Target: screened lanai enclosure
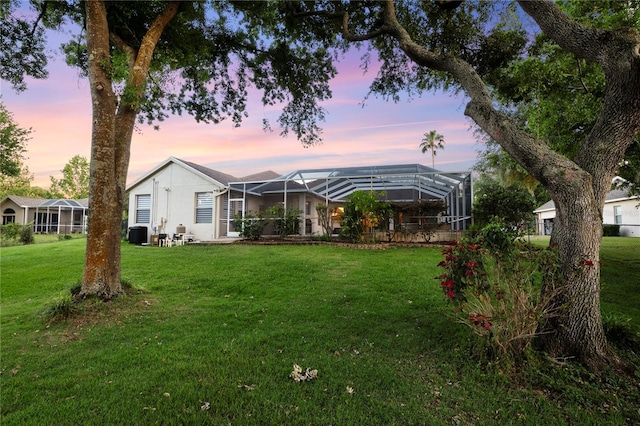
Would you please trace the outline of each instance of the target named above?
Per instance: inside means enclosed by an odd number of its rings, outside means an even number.
[[[86,233],[87,227],[87,221],[88,207],[77,200],[67,199],[50,199],[31,209],[34,214],[33,221],[34,233],[57,234]]]
[[[222,220],[226,222],[228,236],[239,236],[240,230],[235,227],[234,217],[243,217],[265,211],[272,206],[280,206],[300,212],[300,235],[322,235],[324,231],[316,206],[326,205],[331,213],[331,228],[333,234],[339,233],[341,209],[347,197],[357,191],[375,192],[380,200],[389,201],[394,212],[387,222],[379,225],[378,231],[387,234],[390,239],[406,238],[412,234],[424,234],[424,230],[454,233],[465,230],[471,223],[472,187],[471,172],[444,172],[418,164],[298,170],[278,178],[265,181],[233,182],[229,184],[226,213]]]

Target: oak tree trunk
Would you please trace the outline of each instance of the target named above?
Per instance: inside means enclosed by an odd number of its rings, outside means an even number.
[[[131,141],[136,118],[143,96],[154,50],[166,25],[179,11],[179,1],[168,2],[164,10],[154,20],[138,47],[127,45],[117,34],[110,32],[107,16],[107,10],[103,1],[86,1],[88,68],[91,91],[93,121],[89,195],[89,216],[88,233],[81,293],[81,297],[96,296],[106,300],[114,298],[123,292],[120,271],[121,249],[121,225]],[[112,89],[110,43],[116,44],[128,57],[129,78],[127,79],[125,91],[134,95],[133,99],[127,97],[127,103],[119,103]]]
[[[363,40],[386,34],[396,39],[398,46],[417,65],[448,73],[457,80],[470,98],[464,113],[471,118],[549,191],[555,203],[557,216],[554,222],[553,243],[557,244],[560,261],[561,288],[556,288],[548,281],[544,293],[551,298],[551,319],[542,326],[542,347],[554,357],[576,357],[594,372],[605,366],[626,367],[624,363],[608,349],[600,314],[600,271],[599,258],[602,233],[602,214],[605,197],[618,164],[640,128],[640,32],[628,29],[611,31],[587,28],[570,19],[553,3],[546,1],[520,1],[520,5],[540,26],[544,32],[564,49],[601,66],[607,79],[607,88],[602,109],[597,121],[573,160],[556,152],[545,143],[530,136],[507,116],[495,109],[491,95],[486,85],[470,64],[457,57],[429,50],[415,41],[397,19],[393,0],[387,0],[384,5],[382,26],[368,35],[354,36],[348,30],[348,14],[342,14],[342,36],[351,41]]]
[[[110,53],[109,30],[104,2],[86,1],[88,66],[92,105],[92,143],[90,167],[88,235],[87,239],[84,270],[82,282],[81,296],[97,296],[104,299],[111,299],[122,292],[120,277],[120,224],[121,212],[118,208],[122,205],[121,196],[116,184],[115,153],[115,124],[117,100],[113,91],[110,70]]]
[[[609,350],[602,325],[600,305],[600,247],[602,235],[602,210],[599,202],[594,195],[589,180],[580,185],[572,185],[574,188],[554,197],[556,215],[551,244],[557,247],[560,262],[559,281],[547,277],[543,291],[543,298],[551,297],[547,310],[549,318],[539,327],[541,348],[554,358],[577,358],[595,371],[614,361],[617,365],[616,356]]]

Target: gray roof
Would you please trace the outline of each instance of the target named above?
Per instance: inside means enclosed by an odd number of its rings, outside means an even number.
[[[44,208],[45,207],[60,207],[64,209],[73,208],[87,208],[87,206],[81,202],[83,200],[63,199],[50,199],[45,201],[36,207]]]
[[[195,163],[178,159],[178,160],[192,168],[219,182],[224,185],[228,185],[230,183],[239,179],[231,175],[208,168]]]
[[[555,205],[552,199],[537,208],[538,209],[534,210],[534,213],[541,212],[541,211],[554,210],[555,209]]]
[[[620,199],[631,198],[629,192],[629,190],[625,189],[620,189],[616,188],[608,192],[605,200],[607,201],[611,200]]]
[[[131,190],[150,176],[172,163],[181,165],[199,173],[219,183],[224,186],[228,186],[230,182],[264,180],[268,180],[279,176],[276,172],[270,171],[266,171],[254,174],[241,178],[195,163],[174,157],[170,157],[150,171],[144,174],[127,186],[127,191]]]
[[[36,198],[21,196],[12,195],[8,195],[5,199],[9,199],[21,207],[36,207],[41,204],[48,200],[41,198]]]
[[[269,171],[265,171],[246,176],[238,179],[239,181],[246,182],[266,180],[270,180],[278,178],[281,175],[271,170],[267,170]]]
[[[198,171],[208,176],[225,185],[227,185],[231,182],[235,182],[240,181],[245,182],[261,180],[270,180],[281,176],[277,173],[270,170],[257,173],[247,176],[238,178],[229,174],[225,173],[191,162],[178,159],[180,161]]]
[[[9,199],[19,206],[24,208],[47,207],[79,208],[88,208],[88,198],[78,200],[66,199],[51,199],[35,198],[22,196],[8,195],[5,199]]]

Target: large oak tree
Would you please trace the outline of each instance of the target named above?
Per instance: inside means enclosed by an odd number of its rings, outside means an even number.
[[[640,129],[640,32],[638,28],[620,27],[604,28],[590,27],[570,18],[557,5],[546,0],[519,1],[519,11],[502,2],[440,1],[431,2],[387,0],[380,2],[296,2],[290,13],[299,19],[313,20],[317,24],[336,21],[344,41],[355,43],[369,42],[368,47],[378,52],[382,65],[371,90],[398,101],[400,93],[439,88],[462,90],[468,97],[465,113],[547,189],[555,203],[557,211],[551,243],[557,245],[561,263],[560,267],[565,287],[554,295],[553,304],[560,314],[540,330],[543,347],[553,357],[576,357],[594,370],[609,365],[621,366],[622,362],[609,349],[603,331],[600,307],[600,271],[599,262],[604,200],[620,162]],[[575,142],[575,155],[568,157],[512,119],[496,106],[495,85],[497,73],[519,56],[527,39],[524,28],[515,26],[503,15],[498,14],[500,7],[512,16],[530,16],[546,36],[562,49],[575,57],[601,68],[606,82],[603,101],[593,125],[581,140]],[[509,75],[502,73],[500,79],[508,79]]]
[[[36,13],[31,21],[10,14],[13,3],[3,4],[2,10],[8,36],[13,41],[0,57],[1,75],[18,90],[26,89],[24,75],[45,79],[44,33],[41,26],[57,28],[64,22],[73,21],[82,27],[81,37],[64,45],[68,63],[78,66],[89,79],[92,105],[92,134],[89,195],[90,213],[85,262],[80,295],[112,299],[122,292],[120,277],[120,227],[133,130],[138,121],[153,123],[175,113],[189,113],[199,121],[216,123],[229,116],[238,126],[244,116],[249,84],[263,91],[264,104],[285,103],[279,122],[285,134],[292,130],[303,143],[313,143],[319,139],[320,129],[316,121],[324,116],[318,102],[331,96],[327,82],[335,73],[323,44],[312,48],[297,41],[294,33],[279,33],[278,22],[271,18],[267,3],[256,3],[252,11],[263,18],[259,28],[243,25],[242,14],[229,2],[190,2],[168,1],[126,2],[85,1],[47,2],[32,0]]]

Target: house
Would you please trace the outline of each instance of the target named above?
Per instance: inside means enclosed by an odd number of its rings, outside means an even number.
[[[150,242],[153,236],[161,234],[171,235],[175,233],[187,234],[189,239],[207,241],[218,239],[226,235],[227,202],[228,184],[242,179],[194,163],[170,157],[126,187],[129,197],[128,226],[144,234],[141,242]],[[266,172],[256,175],[248,176],[247,179],[270,178],[279,176],[274,172]]]
[[[186,234],[189,239],[206,241],[239,236],[241,230],[236,228],[234,216],[244,216],[250,212],[263,212],[270,207],[277,206],[301,211],[300,235],[321,235],[323,231],[316,209],[317,204],[338,206],[350,194],[357,190],[385,191],[388,201],[409,203],[421,200],[445,200],[449,209],[440,219],[454,230],[466,229],[471,219],[471,176],[469,172],[445,173],[420,165],[382,166],[300,170],[281,176],[271,170],[240,178],[190,162],[170,157],[128,186],[129,202],[129,229],[142,236],[138,243],[153,242],[158,234]]]
[[[607,194],[603,210],[603,224],[608,225],[620,225],[619,236],[640,237],[640,197],[636,196],[630,196],[628,190],[619,188],[619,184],[623,182],[622,178],[618,177],[613,179],[612,190]],[[553,201],[550,201],[537,208],[534,212],[536,216],[537,232],[542,235],[551,235],[553,228],[553,222],[556,213]]]
[[[57,234],[86,233],[88,206],[88,199],[77,200],[63,199],[46,199],[9,195],[0,202],[0,210],[2,214],[2,224],[15,223],[25,225],[33,222],[33,232],[38,233],[53,233]]]

